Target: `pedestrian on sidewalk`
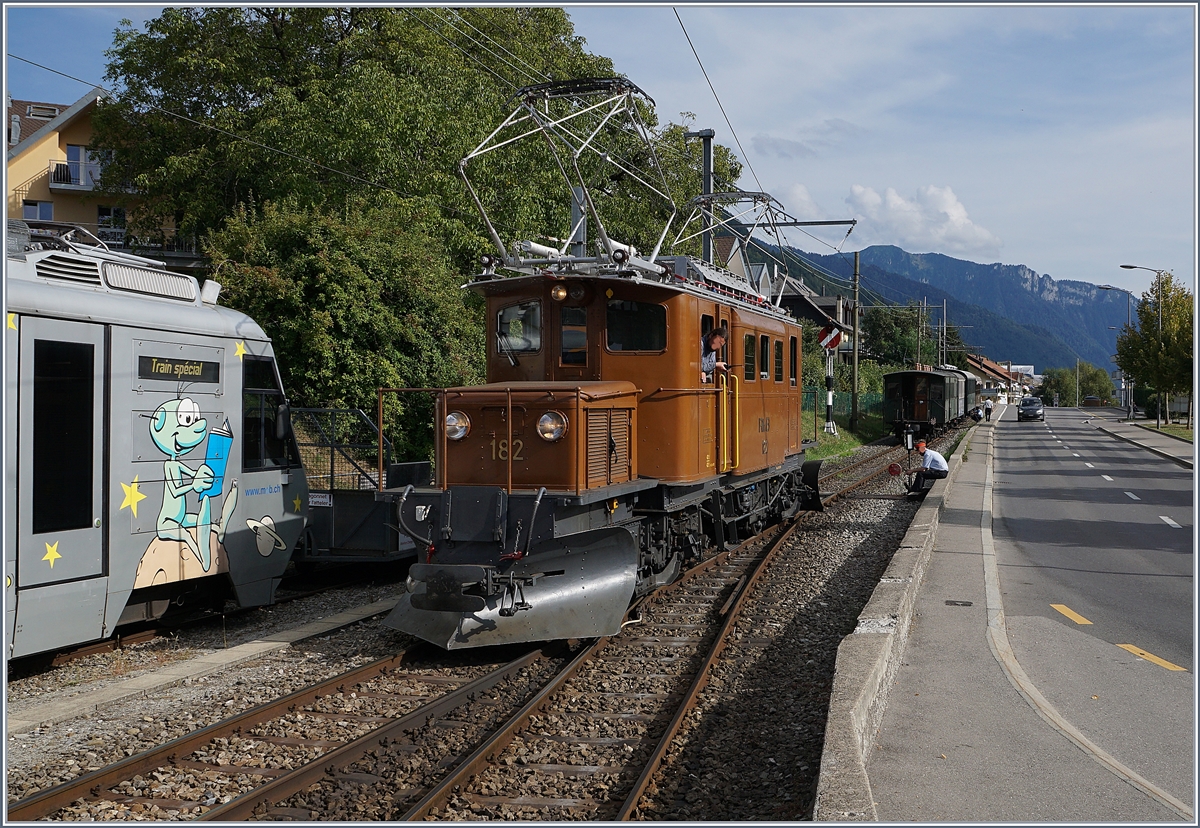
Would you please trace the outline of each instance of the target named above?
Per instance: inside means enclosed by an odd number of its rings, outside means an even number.
[[[919,470],[913,470],[908,473],[916,475],[910,492],[921,493],[924,489],[924,484],[926,480],[944,479],[948,474],[948,464],[943,455],[936,451],[928,448],[925,440],[919,440],[916,444],[916,448],[921,457],[922,464]]]
[[[990,398],[985,400],[984,407],[984,412],[986,421],[990,422],[993,409],[993,402]]]

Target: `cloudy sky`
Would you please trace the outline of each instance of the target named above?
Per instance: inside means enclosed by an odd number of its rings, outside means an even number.
[[[884,243],[976,261],[1022,264],[1055,278],[1114,284],[1141,293],[1153,274],[1118,269],[1123,262],[1170,270],[1194,287],[1196,240],[1196,6],[954,6],[704,5],[675,7],[730,120],[727,124],[671,6],[568,6],[579,35],[657,101],[660,120],[679,120],[682,112],[695,113],[694,128],[709,127],[748,164],[740,186],[772,193],[797,219],[859,219],[848,240],[840,230],[788,233],[796,247],[824,253]],[[99,83],[112,31],[122,16],[139,22],[157,14],[157,6],[6,7],[6,51]],[[8,93],[17,98],[71,103],[88,88],[8,58],[5,76]]]

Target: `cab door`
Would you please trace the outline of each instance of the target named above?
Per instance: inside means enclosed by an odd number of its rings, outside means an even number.
[[[106,330],[103,326],[22,316],[20,320],[19,388],[17,450],[17,608],[10,656],[103,637],[103,615],[106,600],[104,502],[104,467]]]

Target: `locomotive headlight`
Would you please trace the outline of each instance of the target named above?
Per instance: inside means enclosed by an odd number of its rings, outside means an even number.
[[[561,284],[558,284],[551,288],[550,295],[556,301],[562,301],[566,299],[568,294],[568,290],[566,286]]]
[[[464,413],[457,411],[453,411],[447,414],[445,421],[446,435],[449,440],[461,440],[469,433],[470,427],[470,420]]]
[[[537,424],[537,432],[545,441],[552,442],[559,440],[567,433],[567,418],[558,411],[550,411],[541,416]]]

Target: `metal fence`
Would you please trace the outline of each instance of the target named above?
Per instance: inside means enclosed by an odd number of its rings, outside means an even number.
[[[321,491],[375,489],[377,478],[379,440],[377,426],[363,410],[357,409],[296,408],[292,410],[292,423],[310,490]],[[384,439],[384,467],[390,462],[392,450],[391,443]]]

